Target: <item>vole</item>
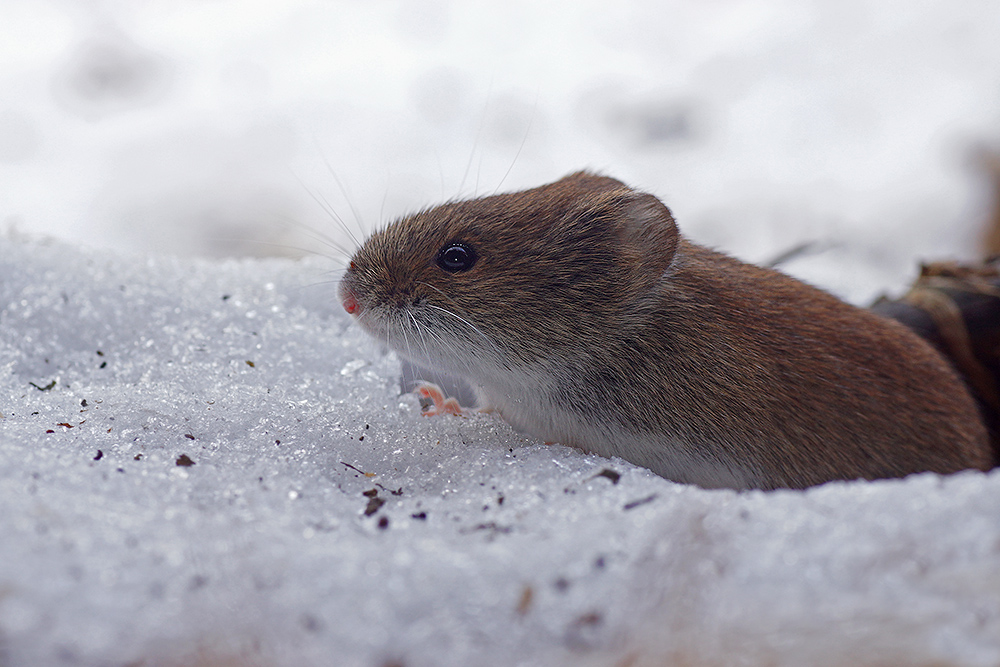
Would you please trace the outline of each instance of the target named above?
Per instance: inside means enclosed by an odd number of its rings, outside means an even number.
[[[401,218],[369,236],[355,253],[339,287],[343,305],[371,335],[414,363],[463,377],[474,388],[482,408],[493,409],[516,428],[544,440],[630,461],[669,479],[710,488],[799,488],[839,479],[898,477],[921,471],[948,473],[968,468],[990,469],[988,437],[969,392],[948,363],[907,327],[854,306],[777,271],[746,264],[683,239],[668,208],[654,197],[607,177],[581,171],[536,189],[448,203]]]

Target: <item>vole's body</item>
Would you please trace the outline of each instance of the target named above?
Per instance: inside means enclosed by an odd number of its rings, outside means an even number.
[[[468,379],[485,406],[494,408],[513,425],[540,438],[627,459],[671,479],[711,487],[756,488],[803,487],[835,479],[895,477],[918,471],[950,472],[991,466],[987,437],[973,400],[953,370],[929,345],[901,325],[852,306],[778,272],[747,265],[681,239],[668,210],[652,196],[635,192],[612,179],[580,173],[534,190],[448,204],[399,220],[371,236],[356,254],[340,288],[346,306],[372,334],[415,362]],[[459,244],[473,264],[445,270],[439,261],[443,250]]]

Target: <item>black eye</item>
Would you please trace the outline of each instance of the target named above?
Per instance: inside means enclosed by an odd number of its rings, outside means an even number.
[[[436,262],[439,267],[444,270],[452,273],[466,271],[472,268],[477,260],[477,255],[471,246],[461,243],[453,242],[444,246],[439,250],[436,258]]]

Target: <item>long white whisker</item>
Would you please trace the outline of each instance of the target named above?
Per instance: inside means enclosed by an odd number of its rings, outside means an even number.
[[[405,313],[413,324],[414,330],[420,338],[422,357],[426,358],[428,355],[428,348],[419,324],[413,314],[407,309]],[[413,359],[412,350],[409,356]]]
[[[493,82],[492,76],[491,78],[487,93],[483,111],[476,134],[473,147],[468,160],[459,188],[459,198],[461,198],[461,194],[463,190],[471,168],[485,123],[487,113],[489,105],[489,101],[492,94]]]
[[[380,207],[379,216],[379,223],[383,224],[385,217],[385,207],[388,195],[389,183],[387,178],[386,188],[384,192]]]
[[[474,195],[478,197],[479,193],[481,171],[484,157],[484,153],[480,152],[480,157],[477,166],[476,179],[474,191]]]
[[[317,194],[304,183],[298,176],[293,173],[293,176],[310,196],[330,218],[336,222],[350,238],[356,247],[360,246],[358,239],[341,216],[339,216],[333,206],[323,197]],[[345,250],[331,237],[311,228],[303,226],[308,230],[315,234],[320,238],[326,240],[332,247],[336,247],[340,249],[348,255],[353,254]]]
[[[409,359],[413,359],[414,356],[412,350],[411,342],[409,337],[408,332],[409,327],[403,326],[403,322],[401,320],[399,328],[404,340],[404,342],[407,352],[406,357]],[[405,314],[409,315],[408,313]]]
[[[443,291],[435,286],[431,284],[424,281],[419,281],[416,283],[425,286],[439,293],[443,297],[447,300],[451,302],[456,306],[458,306],[457,302]]]
[[[539,94],[537,90],[533,110],[521,142],[516,153],[507,170],[495,189],[492,194],[496,194],[500,189],[515,165],[525,145],[537,112]]]
[[[386,318],[385,339],[385,345],[387,350],[392,350],[390,342],[390,332],[393,321],[391,314]]]
[[[432,358],[431,350],[424,335],[426,330],[427,335],[436,340],[439,347],[452,347],[432,329],[433,328],[422,325],[412,311],[407,308],[404,312],[413,325],[413,329],[419,337],[421,346],[421,358],[427,360]],[[412,349],[409,357],[415,358],[412,354]]]
[[[499,347],[482,331],[475,325],[469,321],[455,313],[445,308],[432,304],[425,304],[429,307],[440,311],[454,318],[467,326],[473,331],[483,338],[493,349],[497,353],[498,357],[503,357],[502,353]]]
[[[456,346],[447,337],[443,336],[441,332],[436,331],[434,327],[424,325],[422,326],[414,319],[415,323],[417,324],[418,330],[426,330],[428,336],[434,340],[439,348],[445,348],[453,358],[461,358]],[[430,356],[428,347],[428,358]]]
[[[427,303],[427,306],[437,309],[459,320],[481,336],[492,346],[499,356],[503,356],[500,349],[487,335],[471,322],[463,318],[454,312],[436,305]],[[449,301],[458,306],[454,299],[435,286],[421,280],[418,284],[426,286],[436,291]]]
[[[296,227],[315,236],[316,239],[324,242],[332,246],[340,247],[337,239],[313,227],[293,218],[281,214],[278,218],[288,225]],[[324,209],[327,213],[337,221],[343,224],[343,221],[328,204]],[[306,186],[302,184],[303,188],[319,202],[327,203],[325,199],[319,200],[313,192]],[[350,231],[345,229],[345,233]]]
[[[337,174],[330,163],[326,155],[321,148],[320,143],[314,130],[312,133],[312,141],[322,159],[324,164],[340,191],[352,212],[361,236],[365,236],[365,227],[360,215],[355,207],[351,198],[348,194]],[[349,230],[345,223],[344,228],[353,239],[356,246],[360,245],[354,234]]]
[[[421,327],[415,316],[410,311],[406,311],[406,314],[410,316],[410,321],[413,322],[413,327],[416,331],[418,336],[420,336],[420,345],[422,349],[423,355],[425,358],[430,356],[430,349],[427,345],[427,340],[424,336],[423,330],[427,327]],[[433,335],[433,331],[428,328],[428,335]]]
[[[365,225],[363,220],[358,211],[354,205],[352,200],[338,176],[324,155],[323,160],[331,176],[338,187],[349,207],[359,227],[359,231],[364,235]]]
[[[323,207],[341,226],[355,244],[355,246],[359,245],[358,239],[348,225],[341,215],[337,213],[335,208],[323,194],[318,191],[315,196],[321,202]]]
[[[441,199],[443,202],[446,198],[445,193],[445,179],[443,170],[443,166],[440,155],[435,151],[435,156],[437,161],[441,190]]]
[[[272,248],[300,253],[304,255],[314,255],[328,259],[332,261],[343,261],[335,257],[312,249],[289,244],[239,237],[210,236],[209,239],[216,242],[222,242],[246,244],[263,247]]]

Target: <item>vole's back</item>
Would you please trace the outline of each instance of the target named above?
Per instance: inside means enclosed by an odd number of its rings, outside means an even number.
[[[803,487],[832,479],[897,477],[922,470],[944,473],[970,468],[988,469],[991,464],[987,436],[970,393],[947,362],[909,329],[839,300],[777,272],[744,263],[683,241],[670,276],[664,280],[661,304],[650,325],[661,332],[659,352],[651,348],[649,362],[657,367],[666,384],[662,389],[663,402],[652,407],[651,421],[698,441],[764,476],[761,485]],[[646,370],[655,383],[657,368]]]

